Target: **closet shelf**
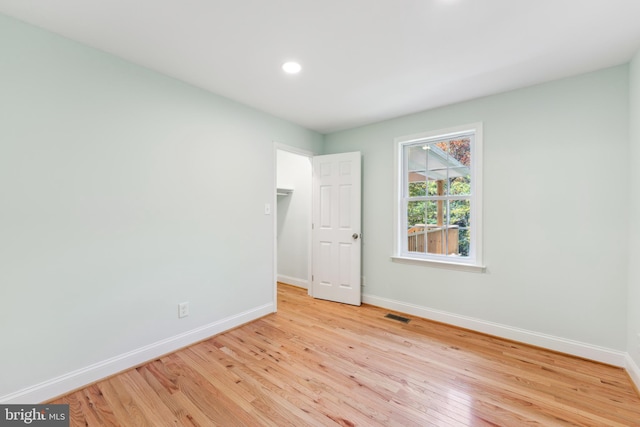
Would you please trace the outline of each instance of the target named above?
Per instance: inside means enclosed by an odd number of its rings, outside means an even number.
[[[277,190],[277,196],[287,196],[291,194],[294,190],[291,188],[284,188],[278,187]]]

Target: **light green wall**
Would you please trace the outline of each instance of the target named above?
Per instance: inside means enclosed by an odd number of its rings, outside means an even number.
[[[640,106],[640,50],[635,56],[630,65],[630,177],[630,184],[632,188],[630,202],[629,240],[630,244],[629,257],[629,282],[628,309],[629,313],[628,322],[628,345],[627,350],[637,366],[640,367],[640,262],[640,225],[639,221],[640,215]]]
[[[626,349],[627,239],[628,173],[628,66],[620,66],[589,74],[428,111],[326,136],[325,152],[361,151],[363,156],[363,274],[366,279],[365,294],[576,341],[618,350]],[[393,141],[395,137],[473,123],[484,122],[484,257],[488,272],[481,274],[402,264],[392,262],[393,180]]]
[[[0,334],[3,344],[0,353],[0,397],[18,390],[245,311],[273,301],[274,251],[273,217],[264,215],[264,204],[273,202],[273,185],[275,181],[273,141],[318,152],[322,149],[323,136],[279,119],[0,15],[0,271]],[[192,315],[180,321],[177,317],[177,303],[189,300]]]

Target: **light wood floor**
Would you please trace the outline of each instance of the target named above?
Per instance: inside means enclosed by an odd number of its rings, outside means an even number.
[[[624,370],[416,318],[405,324],[384,317],[389,311],[370,306],[355,307],[311,299],[302,289],[279,285],[279,312],[77,391],[52,403],[69,403],[73,426],[304,426],[327,425],[356,426],[521,426],[525,425],[640,426],[640,398]]]

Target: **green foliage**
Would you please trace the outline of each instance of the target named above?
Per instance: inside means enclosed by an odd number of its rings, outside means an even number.
[[[446,216],[448,211],[448,225],[455,225],[459,226],[459,251],[461,256],[469,256],[469,246],[470,204],[468,200],[452,200],[447,203],[445,200],[443,210],[445,216],[444,221],[446,225],[447,220]],[[420,201],[409,201],[407,211],[409,229],[417,224],[426,224],[433,225],[437,224],[437,201],[433,200],[422,200]],[[423,197],[429,194],[436,194],[437,190],[437,185],[435,181],[430,181],[426,182],[415,182],[409,183],[409,197]],[[454,195],[470,195],[470,181],[468,176],[451,179],[450,183],[449,194]],[[444,191],[447,192],[446,185]]]

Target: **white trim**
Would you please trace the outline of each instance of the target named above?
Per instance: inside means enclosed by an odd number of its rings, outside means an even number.
[[[460,315],[372,295],[363,295],[363,302],[368,304],[393,310],[483,333],[572,355],[619,367],[624,367],[628,365],[627,354],[624,352],[577,341],[536,332]]]
[[[635,385],[639,392],[640,390],[640,368],[631,357],[627,352],[625,359],[625,363],[624,367]]]
[[[33,404],[49,400],[92,383],[180,349],[267,315],[273,312],[273,305],[269,303],[174,336],[88,366],[25,388],[20,390],[0,397],[0,404]]]
[[[273,286],[273,294],[272,298],[273,306],[273,312],[277,312],[277,303],[278,299],[277,294],[277,283],[278,279],[277,274],[278,259],[277,255],[278,251],[278,243],[277,238],[278,228],[277,224],[278,212],[277,205],[278,207],[278,185],[277,181],[278,169],[277,171],[278,164],[277,160],[278,154],[277,155],[279,143],[273,141],[272,159],[273,181],[273,193],[274,191],[272,202],[273,210],[272,225],[273,247],[272,264]]]
[[[475,272],[481,273],[485,272],[486,267],[484,265],[480,265],[461,263],[442,261],[433,259],[415,258],[400,256],[392,256],[392,261],[405,264],[421,265],[425,266],[443,268],[453,270]]]
[[[455,266],[462,264],[476,266],[471,271],[484,271],[483,260],[483,208],[482,204],[483,194],[483,122],[478,122],[469,124],[404,136],[395,138],[393,143],[394,175],[394,210],[393,219],[394,223],[393,244],[393,259],[413,260],[422,259],[426,261],[433,261]],[[471,226],[470,230],[472,243],[469,256],[465,261],[455,262],[448,257],[425,254],[415,254],[406,252],[406,242],[404,238],[403,226],[406,222],[406,211],[403,207],[403,179],[405,167],[402,151],[404,146],[418,142],[451,138],[466,133],[473,133],[474,139],[471,145],[471,163],[470,167],[472,179],[471,204]],[[457,268],[463,270],[470,270],[463,268]]]
[[[312,157],[316,155],[314,152],[296,147],[280,143],[274,140],[274,144],[275,150],[280,150],[307,157]]]
[[[291,285],[306,289],[309,289],[309,281],[305,279],[292,277],[290,276],[282,275],[278,274],[277,277],[278,281],[281,282]]]
[[[418,142],[427,139],[445,139],[466,132],[474,132],[478,130],[482,131],[482,122],[477,122],[475,123],[450,127],[449,128],[427,131],[395,138],[395,142],[410,143]]]

